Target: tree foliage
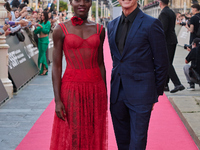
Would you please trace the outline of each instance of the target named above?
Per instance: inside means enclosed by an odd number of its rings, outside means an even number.
[[[64,11],[64,10],[68,11],[68,6],[67,2],[61,1],[59,1],[59,12]]]
[[[92,4],[92,14],[96,19],[96,3],[94,1]],[[99,7],[98,10],[98,14],[100,18],[101,15],[101,8]],[[99,6],[100,6],[100,5],[99,4]]]

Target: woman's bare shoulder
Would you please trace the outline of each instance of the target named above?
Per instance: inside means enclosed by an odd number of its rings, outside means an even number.
[[[64,35],[63,31],[60,25],[59,24],[57,25],[56,26],[53,30],[53,37],[59,38],[57,37],[63,37]]]
[[[66,26],[72,25],[71,24],[71,20],[69,19],[64,22],[62,23]]]

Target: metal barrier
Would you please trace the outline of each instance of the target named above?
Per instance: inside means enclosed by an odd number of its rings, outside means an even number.
[[[159,7],[155,7],[148,9],[143,10],[144,12],[145,13],[155,18],[159,18],[158,17],[161,11],[160,7],[158,6]]]
[[[9,60],[8,69],[9,77],[12,81],[14,86],[14,92],[18,91],[22,86],[23,86],[35,76],[39,73],[38,67],[37,66],[38,52],[38,48],[33,46],[30,39],[25,31],[26,30],[21,30],[23,33],[25,37],[25,41],[23,42],[19,42],[18,37],[17,39],[16,35],[12,36],[7,36],[6,38],[6,42],[10,47],[8,50],[8,54]],[[52,60],[52,52],[53,48],[52,33],[50,33],[49,38],[50,36],[50,41],[48,50],[47,54],[47,59],[50,63]]]

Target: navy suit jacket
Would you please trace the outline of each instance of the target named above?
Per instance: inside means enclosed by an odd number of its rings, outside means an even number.
[[[118,25],[120,21],[120,17],[119,17],[108,23],[107,30],[108,38],[111,52],[111,56],[113,61],[113,65],[111,79],[111,91],[110,95],[111,103],[115,103],[117,99],[121,79],[122,84],[127,99],[130,103],[135,105],[140,104],[150,104],[154,103],[158,101],[158,96],[163,94],[164,87],[166,78],[168,73],[168,57],[165,38],[161,22],[159,20],[149,16],[145,14],[140,10],[136,17],[127,36],[122,56],[118,49],[115,41]]]

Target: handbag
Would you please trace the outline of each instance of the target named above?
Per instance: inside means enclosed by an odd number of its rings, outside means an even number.
[[[15,34],[20,42],[24,42],[25,38],[25,37],[21,31],[20,30],[16,32],[15,33]]]

